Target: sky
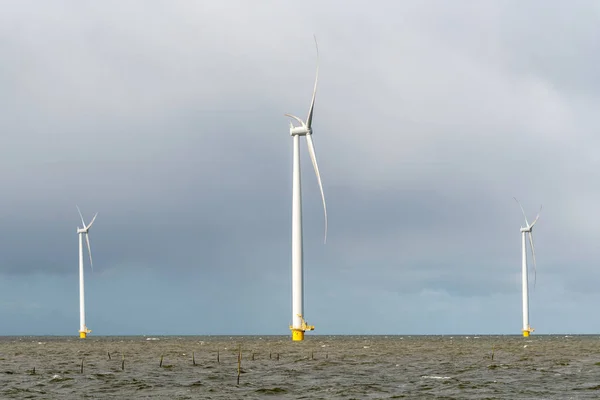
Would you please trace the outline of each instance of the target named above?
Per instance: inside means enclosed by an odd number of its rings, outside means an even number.
[[[326,245],[320,193],[303,139],[301,145],[304,226],[305,319],[321,334],[521,334],[521,212],[513,197],[520,199],[530,221],[544,205],[534,233],[537,264],[535,286],[530,273],[530,322],[536,333],[599,333],[600,213],[598,109],[600,101],[600,7],[596,1],[579,0],[548,5],[545,1],[490,0],[485,2],[309,0],[300,3],[260,0],[182,1],[105,1],[101,2],[4,0],[0,18],[0,335],[79,335],[77,204],[87,221],[99,212],[90,234],[94,268],[85,263],[87,325],[94,335],[290,335],[291,311],[291,186],[292,142],[285,113],[307,115],[317,63],[313,35],[317,37],[320,54],[319,82],[313,122],[313,136],[328,208],[329,230]]]

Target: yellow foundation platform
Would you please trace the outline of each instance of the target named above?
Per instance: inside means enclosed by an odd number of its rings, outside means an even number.
[[[289,327],[292,332],[292,340],[295,341],[303,341],[304,339],[304,332],[308,330],[314,330],[314,326],[310,325],[308,325],[302,316],[303,315],[298,315],[299,318],[300,316],[301,322],[301,327],[297,328],[292,326]]]
[[[304,331],[297,329],[292,329],[292,340],[295,341],[303,341],[304,339]]]
[[[534,329],[530,327],[526,329],[525,329],[522,331],[523,337],[529,337],[530,335],[534,330]]]
[[[79,331],[79,337],[83,339],[85,339],[87,336],[87,334],[91,333],[91,329],[90,331],[86,326],[85,329],[86,330]]]

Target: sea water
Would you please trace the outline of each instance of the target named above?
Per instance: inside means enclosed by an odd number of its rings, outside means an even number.
[[[76,337],[0,337],[0,399],[11,399],[299,399],[600,399],[600,336],[534,335],[528,338],[517,336],[321,336],[307,333],[303,342],[294,342],[287,336],[171,336],[89,337],[83,340]],[[238,384],[238,359],[241,349],[241,365]]]

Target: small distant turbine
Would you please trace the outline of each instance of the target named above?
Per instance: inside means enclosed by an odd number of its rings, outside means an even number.
[[[522,206],[516,198],[514,198],[519,205],[525,219],[526,226],[521,228],[520,230],[522,237],[522,286],[523,308],[523,327],[522,332],[524,337],[529,337],[530,333],[535,330],[529,325],[529,310],[528,287],[528,278],[526,240],[526,235],[528,235],[531,249],[534,269],[534,280],[536,277],[536,263],[532,232],[533,227],[538,220],[542,208],[540,205],[540,210],[535,219],[530,225],[528,221]],[[535,279],[534,284],[535,286]]]
[[[301,136],[306,136],[308,150],[316,175],[322,198],[325,218],[325,243],[327,235],[327,216],[326,205],[312,137],[312,123],[314,106],[317,87],[319,66],[319,58],[318,45],[315,36],[315,42],[317,53],[317,64],[316,75],[312,98],[306,122],[296,116],[289,114],[284,114],[297,121],[301,126],[294,126],[290,121],[290,134],[293,139],[293,177],[292,200],[292,322],[290,326],[293,341],[302,341],[304,337],[304,332],[308,330],[314,330],[314,326],[308,325],[304,319],[303,304],[303,244],[302,221],[301,177],[300,166],[300,145],[299,140]]]
[[[77,228],[77,232],[79,236],[79,274],[80,308],[80,331],[79,329],[80,338],[86,338],[87,334],[92,332],[86,327],[85,318],[85,310],[84,287],[83,253],[83,236],[85,235],[90,261],[90,265],[93,272],[93,266],[90,243],[88,233],[97,216],[97,212],[87,227],[78,206],[77,207],[83,226],[83,228]]]

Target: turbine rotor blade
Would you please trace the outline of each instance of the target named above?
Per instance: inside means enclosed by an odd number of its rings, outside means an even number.
[[[516,198],[517,197],[513,197],[517,203],[518,203],[520,207],[526,222],[528,228],[530,227],[529,222],[528,224],[527,218],[525,214],[524,210],[520,203]]]
[[[324,194],[322,183],[319,171],[315,153],[314,145],[312,139],[312,135],[307,133],[306,137],[310,156],[315,172],[319,186],[321,194],[323,205],[325,221],[325,230],[324,243],[326,243],[328,224],[326,204]]]
[[[90,263],[92,271],[93,271],[93,264],[91,250],[89,238],[88,234],[86,231],[85,236],[88,249],[89,259],[90,257]]]
[[[317,55],[317,61],[316,74],[313,92],[311,103],[306,122],[307,120],[306,126],[307,124],[308,129],[311,129],[313,115],[315,99],[316,95],[318,81],[319,69],[319,53],[317,40],[315,35],[314,37]]]
[[[306,129],[306,125],[305,122],[298,117],[290,114],[283,114],[286,116],[294,119],[300,123],[302,127],[305,127]]]
[[[99,213],[96,213],[89,224],[86,229],[89,230],[94,222],[98,214]]]
[[[81,219],[83,225],[83,229],[86,229],[86,226],[81,212],[77,204],[76,206]]]
[[[542,208],[542,206],[540,206],[540,209],[534,221],[532,222],[531,227],[533,227],[539,218]]]
[[[535,254],[534,245],[532,237],[532,232],[529,232],[529,240],[531,248],[532,254],[533,263],[534,269],[534,289],[536,285],[537,274],[536,267],[536,261]]]

